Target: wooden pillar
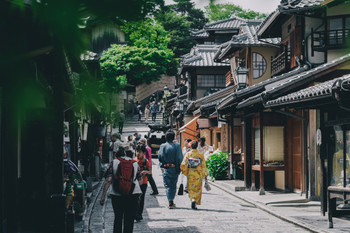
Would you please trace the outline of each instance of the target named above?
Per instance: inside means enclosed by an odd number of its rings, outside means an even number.
[[[264,162],[263,157],[264,159],[264,149],[263,142],[264,144],[263,135],[264,137],[263,128],[263,112],[261,112],[260,115],[260,186],[259,195],[265,195],[264,184]]]
[[[242,147],[241,147],[243,152],[242,156],[244,156],[244,180],[245,186],[246,188],[250,188],[256,184],[252,180],[252,172],[251,168],[252,164],[251,145],[251,117],[247,117],[246,119],[245,117],[241,123],[242,133]]]
[[[321,213],[324,217],[327,210],[327,185],[328,187],[327,180],[327,168],[325,165],[325,161],[328,157],[328,147],[327,143],[328,143],[327,137],[327,133],[326,129],[324,125],[324,112],[322,109],[320,112],[320,127],[321,131],[322,141],[320,148],[321,166],[321,195],[320,193],[321,199]]]

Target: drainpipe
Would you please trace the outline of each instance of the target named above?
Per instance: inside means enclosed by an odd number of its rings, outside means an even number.
[[[310,198],[309,197],[308,193],[309,191],[309,182],[308,163],[308,150],[307,131],[308,121],[307,117],[303,117],[289,112],[287,112],[280,110],[275,110],[275,112],[291,117],[297,118],[303,120],[304,134],[304,165],[305,183],[305,191],[306,199]]]
[[[312,31],[310,32],[306,35],[305,36],[304,43],[305,59],[306,64],[311,65],[310,68],[312,68],[313,67],[309,61],[308,48],[308,38],[312,35],[313,35],[314,30],[310,30]],[[322,24],[318,26],[315,30],[316,31],[317,31],[322,27],[325,25],[325,17],[322,17]],[[305,27],[305,20],[304,22],[304,29]],[[326,59],[324,59],[324,62],[326,62]],[[317,65],[319,64],[314,64]],[[310,17],[309,15],[308,17]],[[326,58],[326,55],[325,56]]]

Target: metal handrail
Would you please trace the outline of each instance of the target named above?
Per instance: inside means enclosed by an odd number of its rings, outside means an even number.
[[[344,45],[349,37],[350,33],[350,29],[348,29],[342,28],[344,29],[330,30],[318,31],[313,33],[314,42],[318,42],[318,45],[315,45],[315,47],[332,47],[340,46]]]

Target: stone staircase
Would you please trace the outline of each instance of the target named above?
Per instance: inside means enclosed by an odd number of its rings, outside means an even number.
[[[128,116],[127,115],[126,120],[124,126],[124,127],[131,126],[142,126],[146,125],[145,122],[145,116],[143,113],[141,116],[141,121],[138,121],[138,115]],[[148,124],[161,124],[163,120],[162,115],[162,113],[157,113],[156,119],[155,122],[152,122],[152,117],[150,116],[148,120]]]

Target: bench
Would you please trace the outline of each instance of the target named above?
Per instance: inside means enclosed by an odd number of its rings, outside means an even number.
[[[350,210],[337,210],[336,207],[336,200],[337,198],[342,199],[345,203],[345,201],[350,200],[350,189],[349,187],[329,186],[328,189],[328,212],[329,228],[333,228],[333,222],[332,217],[339,216],[343,214],[350,214]]]

